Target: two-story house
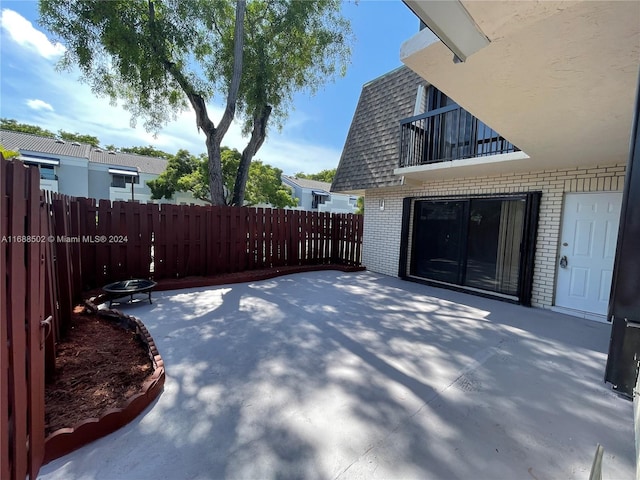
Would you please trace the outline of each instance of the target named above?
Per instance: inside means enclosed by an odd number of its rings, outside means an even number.
[[[147,202],[151,201],[151,191],[145,182],[155,179],[165,170],[167,163],[166,159],[105,150],[85,144],[12,131],[0,130],[0,142],[5,148],[20,152],[18,159],[26,164],[38,166],[40,173],[42,189],[77,197],[84,197],[100,199]],[[201,203],[186,192],[176,192],[172,200],[152,200],[161,203]]]
[[[600,320],[606,319],[640,60],[640,2],[479,2],[465,1],[429,2],[405,0],[407,5],[444,41],[434,41],[430,30],[422,30],[402,45],[400,56],[405,65],[363,86],[332,189],[365,196],[363,261],[371,271],[470,292]]]
[[[323,212],[342,213],[355,213],[357,210],[357,196],[335,192],[331,191],[331,183],[282,175],[282,183],[291,188],[293,197],[298,199],[298,208],[302,210]]]

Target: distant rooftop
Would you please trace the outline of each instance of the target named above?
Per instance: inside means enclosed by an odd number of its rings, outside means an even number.
[[[5,130],[0,130],[0,143],[5,148],[10,150],[19,151],[27,150],[35,152],[83,158],[88,158],[91,146],[87,144],[80,144],[77,142],[69,142],[53,138],[24,133]]]
[[[59,155],[84,159],[90,162],[116,166],[136,168],[140,172],[160,175],[165,169],[168,161],[161,158],[111,151],[76,142],[71,142],[30,134],[5,130],[0,130],[0,143],[4,148],[22,153],[31,152],[52,155]]]
[[[312,180],[306,179],[284,175],[282,175],[282,179],[287,179],[289,182],[298,186],[301,188],[306,188],[318,190],[323,190],[329,192],[331,187],[331,183]]]

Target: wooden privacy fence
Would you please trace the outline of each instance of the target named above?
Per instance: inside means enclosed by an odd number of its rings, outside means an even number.
[[[85,289],[99,287],[113,281],[131,278],[152,278],[156,280],[194,276],[210,276],[241,271],[299,265],[337,264],[355,266],[360,266],[363,224],[361,215],[320,213],[294,210],[161,204],[142,204],[130,202],[116,202],[79,198],[64,200],[69,202],[67,215],[73,235],[69,239],[57,238],[79,248],[81,280]]]

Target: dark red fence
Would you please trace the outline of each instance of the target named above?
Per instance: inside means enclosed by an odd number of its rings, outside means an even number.
[[[81,198],[70,200],[70,228],[74,236],[56,239],[78,248],[81,261],[81,278],[85,289],[99,287],[113,281],[129,278],[180,278],[194,276],[211,276],[249,270],[298,265],[338,264],[360,266],[362,235],[362,217],[358,215],[255,208],[143,204],[128,202],[113,202]]]
[[[44,456],[44,385],[54,374],[56,343],[68,328],[74,304],[80,300],[82,291],[126,278],[178,278],[192,276],[211,276],[248,270],[275,268],[283,266],[331,264],[360,266],[363,224],[361,215],[249,208],[144,204],[76,198],[39,191],[39,169],[0,159],[0,394],[0,479],[36,478]]]
[[[13,479],[36,478],[44,456],[44,354],[45,350],[44,339],[48,327],[45,322],[45,267],[46,243],[42,240],[48,236],[47,211],[39,190],[39,173],[37,169],[27,169],[21,164],[13,164],[0,159],[0,311],[2,318],[0,329],[0,443],[1,456],[0,479]]]

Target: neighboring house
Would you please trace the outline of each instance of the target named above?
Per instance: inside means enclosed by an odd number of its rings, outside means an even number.
[[[112,200],[133,200],[143,202],[182,203],[201,203],[186,192],[177,192],[172,200],[151,200],[151,191],[145,182],[156,178],[165,170],[167,163],[165,159],[104,150],[89,145],[12,131],[0,130],[0,142],[5,148],[20,152],[18,159],[26,164],[39,166],[42,189],[65,194],[72,196]]]
[[[357,196],[354,195],[332,192],[330,183],[282,175],[282,182],[292,189],[292,196],[298,199],[298,208],[303,210],[323,212],[342,213],[355,213],[357,209]]]
[[[449,44],[458,58],[426,28],[403,44],[400,53],[404,66],[364,85],[331,189],[365,197],[363,262],[369,270],[413,280],[601,320],[606,318],[615,252],[640,56],[640,2],[477,2],[469,1],[429,2],[405,0],[428,26]]]

